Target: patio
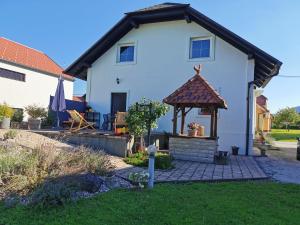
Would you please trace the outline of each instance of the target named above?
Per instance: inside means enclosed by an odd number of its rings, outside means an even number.
[[[267,179],[269,178],[258,165],[254,157],[248,156],[233,156],[232,154],[230,162],[228,165],[219,165],[208,163],[202,163],[189,161],[175,160],[173,161],[175,168],[170,170],[155,170],[155,182],[176,182],[205,181],[207,182],[212,181],[231,181],[250,180],[254,180]],[[129,173],[134,172],[139,172],[146,171],[146,168],[136,167],[127,164],[120,159],[115,159],[116,170],[116,174],[124,179],[128,179]]]

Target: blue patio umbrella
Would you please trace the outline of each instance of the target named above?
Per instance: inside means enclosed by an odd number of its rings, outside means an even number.
[[[53,99],[52,103],[51,108],[53,111],[56,111],[57,119],[57,127],[59,127],[59,112],[66,110],[66,103],[65,99],[64,90],[63,80],[61,76],[60,77],[58,80],[58,83],[54,98]]]

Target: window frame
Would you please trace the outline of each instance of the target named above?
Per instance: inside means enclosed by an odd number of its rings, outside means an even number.
[[[0,78],[1,78],[17,81],[22,82],[26,82],[26,74],[24,73],[19,72],[12,70],[0,67]],[[11,73],[11,75],[17,75],[22,76],[22,79],[17,79],[8,75],[9,76],[5,76],[1,74],[1,71],[6,71],[7,73]]]
[[[121,43],[117,45],[117,51],[116,64],[119,65],[125,65],[136,64],[136,55],[137,43],[135,42],[127,42],[125,43]],[[128,46],[132,46],[134,47],[133,54],[134,54],[133,57],[133,61],[123,61],[125,62],[120,61],[121,52],[121,48],[124,47],[130,47]]]
[[[212,36],[200,36],[198,37],[190,37],[188,43],[188,60],[191,61],[209,61],[214,60],[215,38]],[[192,58],[192,43],[193,41],[197,41],[200,40],[209,40],[210,42],[209,57],[204,57]]]

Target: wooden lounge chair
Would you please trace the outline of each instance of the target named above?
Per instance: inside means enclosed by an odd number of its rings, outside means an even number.
[[[69,130],[72,132],[78,132],[78,131],[86,128],[90,128],[94,130],[95,130],[94,125],[96,123],[86,121],[82,115],[80,113],[75,110],[67,110],[71,118],[72,124],[71,122],[71,126]]]
[[[125,119],[128,113],[126,112],[117,112],[115,116],[114,127],[114,131],[116,134],[123,133],[127,133],[127,130],[128,124],[127,124]],[[126,128],[121,132],[119,132],[118,129],[121,128]]]

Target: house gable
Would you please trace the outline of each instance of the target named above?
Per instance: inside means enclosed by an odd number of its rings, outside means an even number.
[[[282,63],[278,60],[240,37],[207,17],[191,7],[187,4],[165,3],[133,12],[126,13],[124,17],[109,31],[77,60],[65,70],[65,72],[81,79],[86,79],[87,75],[87,68],[101,56],[132,29],[138,29],[141,24],[154,23],[159,22],[179,20],[185,20],[187,23],[194,22],[224,40],[247,55],[249,59],[254,59],[255,61],[254,79],[257,86],[265,86],[272,77],[278,74],[280,67]]]

